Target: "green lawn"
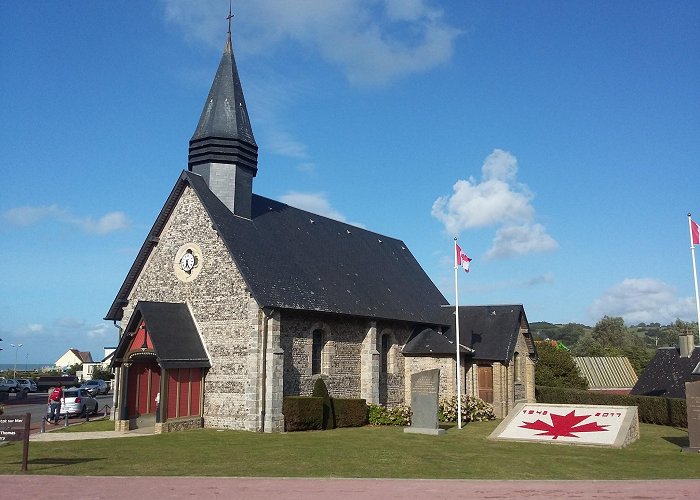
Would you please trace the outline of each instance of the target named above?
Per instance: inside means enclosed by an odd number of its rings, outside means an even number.
[[[700,454],[681,453],[680,447],[688,444],[687,430],[641,424],[641,440],[622,450],[533,443],[494,442],[486,439],[499,422],[469,423],[461,431],[453,427],[440,437],[404,433],[402,428],[372,427],[280,434],[262,434],[234,431],[199,430],[144,437],[45,443],[30,442],[28,472],[36,474],[84,475],[159,475],[418,478],[508,479],[622,479],[700,478]],[[0,447],[0,464],[4,473],[20,472],[21,442]],[[95,422],[83,425],[85,430],[104,423]]]

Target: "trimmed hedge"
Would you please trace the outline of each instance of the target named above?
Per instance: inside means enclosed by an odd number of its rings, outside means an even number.
[[[565,404],[580,404],[618,406],[637,406],[639,421],[647,423],[683,427],[687,427],[687,412],[685,399],[644,396],[607,394],[566,388],[536,386],[536,401],[540,403]]]
[[[336,420],[336,427],[360,427],[368,424],[368,409],[365,399],[350,399],[332,398],[332,403],[334,408]]]
[[[312,393],[312,397],[319,397],[323,399],[323,414],[322,427],[324,430],[328,429],[332,429],[336,427],[336,416],[332,399],[329,394],[327,387],[323,379],[319,377],[315,381]]]
[[[317,397],[288,396],[283,398],[283,413],[285,421],[285,431],[293,431],[319,430],[323,429],[323,398]]]

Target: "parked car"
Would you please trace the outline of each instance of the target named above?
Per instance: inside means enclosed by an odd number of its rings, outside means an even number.
[[[64,389],[60,413],[62,415],[74,416],[77,415],[84,415],[97,412],[98,404],[97,400],[91,396],[87,389],[77,388],[71,388],[69,389]],[[50,406],[47,406],[47,418],[50,413]]]
[[[37,385],[33,380],[29,379],[16,379],[20,388],[27,390],[29,392],[37,392]]]
[[[106,394],[109,392],[109,388],[104,380],[98,379],[90,380],[83,383],[80,388],[88,390],[92,396],[102,394]]]
[[[13,379],[5,379],[0,382],[0,392],[16,393],[20,390],[17,380]]]

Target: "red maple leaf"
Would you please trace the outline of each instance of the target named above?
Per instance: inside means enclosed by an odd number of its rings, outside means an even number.
[[[600,425],[595,422],[590,422],[579,426],[578,424],[592,415],[574,415],[575,410],[572,411],[566,415],[560,415],[549,412],[552,423],[551,425],[539,419],[534,422],[525,422],[518,427],[529,429],[543,431],[545,431],[537,434],[539,436],[552,436],[552,439],[556,439],[561,436],[579,438],[574,432],[578,433],[583,432],[594,432],[607,431],[608,425]]]

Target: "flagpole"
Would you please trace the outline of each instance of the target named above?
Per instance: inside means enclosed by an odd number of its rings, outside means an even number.
[[[457,238],[454,236],[454,255],[455,261],[454,270],[455,292],[455,306],[456,328],[456,356],[457,378],[457,403],[458,425],[458,429],[462,429],[461,404],[461,377],[460,354],[460,335],[459,312],[459,302],[458,279],[458,263]]]
[[[698,324],[698,336],[700,341],[700,300],[698,290],[698,284],[694,246],[691,213],[688,213],[688,220],[690,236],[691,248],[691,253],[693,269],[693,273],[695,289],[696,309]]]

